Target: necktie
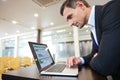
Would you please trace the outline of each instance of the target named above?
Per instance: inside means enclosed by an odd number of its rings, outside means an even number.
[[[97,48],[98,50],[99,47],[96,42],[92,33],[91,33],[93,41],[93,42]]]

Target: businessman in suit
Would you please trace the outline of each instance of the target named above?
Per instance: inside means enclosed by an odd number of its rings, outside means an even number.
[[[110,1],[104,5],[102,6],[92,6],[92,7],[84,0],[66,0],[62,5],[60,10],[60,14],[64,17],[71,26],[75,26],[81,29],[82,28],[83,28],[86,23],[90,29],[93,42],[92,50],[90,54],[79,58],[74,56],[67,59],[66,64],[70,67],[78,65],[90,65],[92,69],[101,74],[105,76],[111,75],[113,78],[113,80],[120,80],[120,9],[120,0],[116,0]]]

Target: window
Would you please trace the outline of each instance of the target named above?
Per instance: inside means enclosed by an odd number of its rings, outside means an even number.
[[[35,32],[26,33],[21,35],[15,35],[14,37],[6,38],[1,39],[1,45],[0,45],[2,49],[1,51],[2,53],[1,57],[7,56],[11,56],[15,57],[18,56],[23,57],[27,56],[32,58],[33,57],[30,49],[28,43],[28,41],[36,42],[37,40],[37,31],[33,31]]]
[[[84,56],[89,54],[90,52],[91,54],[92,45],[92,41],[90,40],[82,40],[84,41],[80,41],[80,50],[81,56]]]
[[[31,33],[26,35],[20,36],[18,38],[18,56],[23,57],[27,56],[31,58],[33,57],[30,49],[28,43],[28,41],[36,42],[37,40],[37,33]]]
[[[91,54],[92,45],[92,41],[90,35],[90,31],[89,31],[87,26],[84,26],[84,28],[79,30],[79,40],[80,50],[81,56],[84,56],[89,54],[90,52]]]
[[[2,44],[2,56],[14,56],[15,52],[15,38],[10,38],[6,39],[4,39],[0,42],[2,42],[1,46]]]
[[[74,53],[74,49],[73,45],[74,47],[73,34],[73,28],[72,27],[68,27],[66,28],[56,29],[49,31],[43,31],[42,34],[42,43],[43,43],[47,44],[50,50],[50,51],[56,62],[59,61],[65,61],[66,59],[67,58],[71,56],[72,56],[76,55]]]

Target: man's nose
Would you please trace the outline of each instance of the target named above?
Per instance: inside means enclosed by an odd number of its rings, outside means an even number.
[[[68,22],[70,26],[74,26],[74,22],[71,20],[68,21]]]

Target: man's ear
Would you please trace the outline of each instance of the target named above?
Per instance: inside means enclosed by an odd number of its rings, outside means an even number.
[[[82,1],[78,1],[77,0],[76,7],[79,7],[84,10],[85,8],[85,6]]]

